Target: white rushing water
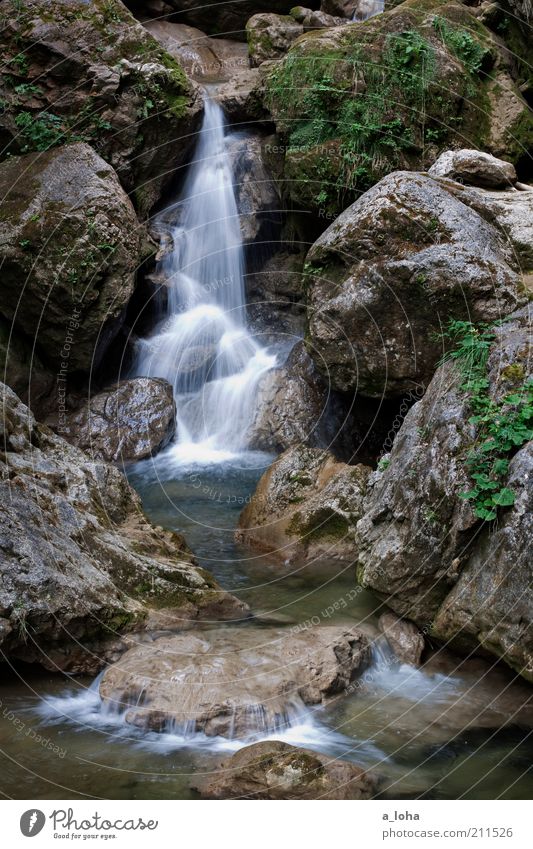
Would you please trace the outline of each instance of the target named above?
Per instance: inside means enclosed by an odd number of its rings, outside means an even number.
[[[352,20],[355,22],[362,22],[371,18],[384,12],[385,0],[360,0],[353,14]]]
[[[173,386],[177,404],[177,439],[170,452],[177,463],[204,463],[224,461],[245,449],[247,432],[253,413],[257,387],[263,374],[275,365],[276,357],[255,341],[246,326],[244,286],[244,255],[230,158],[224,128],[224,114],[216,103],[206,100],[203,124],[194,158],[176,208],[179,220],[172,233],[173,249],[161,262],[158,272],[164,277],[168,291],[166,313],[150,337],[137,342],[134,375],[166,378]]]

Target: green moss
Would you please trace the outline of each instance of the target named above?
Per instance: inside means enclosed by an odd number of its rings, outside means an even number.
[[[336,34],[334,47],[330,37],[319,31],[300,38],[266,80],[266,102],[287,142],[285,179],[300,204],[337,212],[388,172],[400,168],[423,167],[435,158],[434,145],[450,145],[455,137],[472,139],[472,143],[482,147],[488,131],[487,72],[494,60],[487,31],[477,22],[471,23],[470,12],[433,0],[421,4],[407,1],[394,10]]]

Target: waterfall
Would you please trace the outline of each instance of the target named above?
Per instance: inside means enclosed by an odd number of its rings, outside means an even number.
[[[360,0],[353,14],[352,21],[357,22],[362,22],[384,12],[385,0]]]
[[[150,337],[137,341],[134,375],[166,378],[173,386],[177,407],[177,438],[172,450],[176,460],[186,462],[208,462],[226,459],[246,449],[246,435],[253,413],[257,386],[264,373],[275,365],[277,358],[253,339],[246,326],[244,283],[244,255],[230,158],[224,128],[224,113],[216,103],[207,100],[197,148],[180,197],[175,207],[177,222],[172,231],[173,248],[157,268],[168,288],[166,312]]]

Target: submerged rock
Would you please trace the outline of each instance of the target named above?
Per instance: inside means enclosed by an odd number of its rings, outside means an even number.
[[[244,747],[217,768],[215,777],[193,788],[205,799],[307,799],[311,800],[324,799],[347,800],[372,798],[378,790],[378,782],[375,776],[356,765],[309,750],[296,747],[277,741],[267,741]]]
[[[0,642],[4,656],[38,663],[53,671],[94,672],[127,647],[120,637],[123,633],[144,628],[156,612],[160,618],[164,610],[175,628],[187,628],[199,618],[236,618],[246,614],[244,605],[220,589],[214,579],[197,564],[181,536],[150,525],[141,508],[140,500],[116,467],[93,460],[39,423],[11,390],[1,384],[3,417],[0,423],[3,452],[0,456],[0,486],[3,509],[0,519]]]
[[[134,647],[105,672],[100,683],[100,694],[106,709],[123,712],[126,723],[157,731],[173,728],[188,732],[202,731],[209,736],[244,737],[254,733],[284,729],[298,717],[305,705],[318,704],[343,692],[365,667],[369,659],[369,642],[359,629],[324,625],[301,633],[290,630],[264,628],[224,629],[162,637],[151,643]]]
[[[171,385],[163,379],[139,377],[121,382],[118,386],[105,390],[91,397],[81,409],[67,416],[65,427],[59,430],[69,442],[87,452],[92,458],[109,462],[137,461],[154,455],[168,444],[176,430],[176,408]]]
[[[361,519],[357,527],[360,583],[378,592],[393,610],[418,624],[426,634],[448,641],[461,651],[482,650],[500,657],[518,672],[533,681],[533,574],[530,554],[532,479],[530,442],[511,455],[506,486],[515,493],[514,505],[500,509],[497,525],[481,524],[474,514],[471,503],[459,496],[472,488],[466,457],[478,438],[467,393],[461,388],[464,379],[452,361],[439,367],[422,400],[409,410],[394,442],[388,463],[371,476]],[[518,391],[531,377],[531,320],[528,308],[523,308],[496,328],[487,369],[490,396],[494,403]]]
[[[22,4],[16,0],[4,0],[0,5],[0,25],[3,33],[4,73],[0,78],[0,95],[3,105],[0,117],[0,147],[11,154],[44,150],[79,139],[92,144],[106,161],[114,167],[124,188],[131,193],[140,214],[146,215],[187,157],[201,118],[202,102],[197,91],[180,66],[134,18],[119,0],[27,0]]]
[[[380,616],[378,624],[381,630],[385,636],[390,647],[400,662],[418,666],[420,662],[424,648],[424,637],[416,626],[411,622],[401,619],[388,611]]]
[[[357,556],[356,524],[362,515],[363,499],[370,469],[361,465],[351,466],[338,462],[326,451],[299,446],[288,450],[277,459],[263,475],[250,502],[240,515],[236,536],[239,541],[269,552],[284,560],[293,560],[319,564],[323,562],[349,565],[355,563]]]
[[[0,191],[3,199],[0,223],[0,255],[2,259],[0,290],[2,297],[1,312],[24,337],[35,340],[37,351],[54,372],[65,377],[68,371],[87,370],[98,366],[106,349],[123,322],[125,309],[133,292],[135,271],[141,259],[141,233],[132,204],[122,188],[113,169],[87,144],[77,143],[42,152],[12,158],[0,164]]]
[[[455,183],[409,172],[394,172],[367,192],[332,223],[309,251],[306,262],[310,351],[319,369],[327,373],[334,388],[344,391],[355,390],[372,397],[399,395],[429,381],[444,350],[439,335],[452,317],[488,322],[501,318],[526,301],[517,255],[500,230],[455,196]]]

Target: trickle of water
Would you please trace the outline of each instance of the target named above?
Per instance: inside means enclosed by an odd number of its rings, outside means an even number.
[[[384,12],[385,0],[360,0],[353,14],[352,20],[355,22],[362,22],[371,18]]]
[[[276,356],[258,344],[247,330],[244,293],[244,259],[239,217],[235,196],[231,163],[224,128],[224,114],[216,103],[206,100],[203,124],[194,158],[176,208],[180,223],[173,228],[173,250],[163,259],[158,270],[165,279],[168,290],[166,313],[150,337],[137,341],[134,374],[165,378],[173,385],[177,403],[177,441],[171,450],[177,463],[222,461],[246,449],[246,434],[253,414],[257,387],[263,374],[276,364]]]

